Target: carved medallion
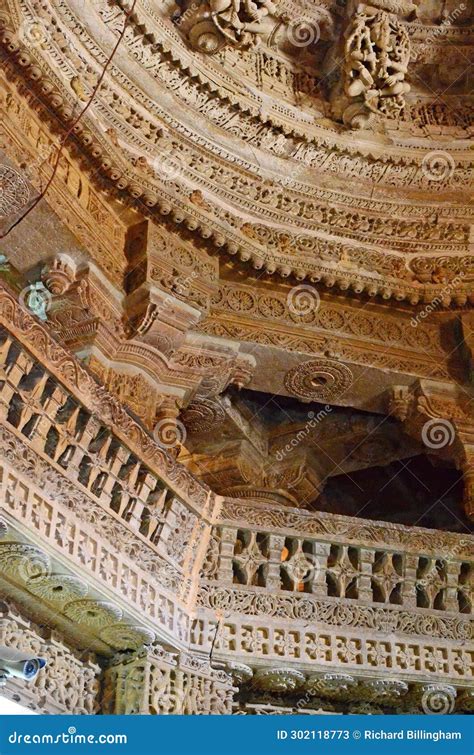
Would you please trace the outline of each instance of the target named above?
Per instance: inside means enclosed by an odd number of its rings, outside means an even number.
[[[284,379],[285,388],[291,393],[303,399],[322,401],[328,401],[337,399],[350,388],[353,382],[353,376],[351,370],[345,365],[333,360],[317,359],[299,365],[288,372]]]

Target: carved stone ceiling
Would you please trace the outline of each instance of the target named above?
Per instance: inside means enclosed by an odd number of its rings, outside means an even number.
[[[216,401],[205,401],[191,406],[181,415],[187,430],[186,450],[181,452],[180,460],[215,491],[221,494],[274,499],[279,490],[283,501],[307,507],[326,489],[328,479],[341,475],[350,477],[353,472],[409,458],[423,450],[423,446],[405,435],[399,423],[390,418],[314,403],[306,407],[296,400],[243,390],[237,396],[234,392]]]
[[[468,5],[445,1],[375,0],[371,6],[322,0],[312,4],[293,0],[236,2],[233,15],[225,2],[175,3],[137,0],[127,33],[100,88],[77,132],[98,176],[107,176],[123,201],[127,197],[206,238],[211,246],[267,275],[314,282],[352,292],[416,303],[440,294],[444,304],[464,305],[472,294],[473,269],[470,230],[472,211],[468,195],[473,159],[468,136],[472,135],[471,55],[474,38]],[[79,0],[2,0],[0,4],[4,43],[24,48],[19,65],[64,122],[69,123],[88,99],[122,27],[131,0],[83,2]]]
[[[469,6],[448,1],[374,0],[372,4],[278,0],[236,1],[233,14],[223,1],[181,2],[83,0],[0,0],[0,37],[6,57],[7,109],[12,124],[21,123],[33,144],[42,125],[64,135],[87,105],[64,150],[64,159],[47,200],[10,235],[5,251],[23,271],[46,260],[53,266],[41,278],[52,283],[57,301],[48,320],[62,342],[88,360],[91,370],[153,429],[162,396],[172,394],[171,413],[197,406],[235,385],[307,403],[316,402],[387,414],[387,393],[395,386],[409,386],[419,378],[467,385],[473,346],[468,308],[474,301],[472,239],[472,54],[474,35]],[[104,79],[100,77],[132,7],[126,31]],[[33,249],[25,248],[22,232],[33,234]],[[11,91],[28,102],[27,117]],[[35,161],[51,165],[51,151]],[[82,208],[96,227],[86,229]],[[45,250],[39,228],[51,237]],[[15,125],[11,126],[7,146],[14,142]],[[427,304],[434,313],[425,319]]]

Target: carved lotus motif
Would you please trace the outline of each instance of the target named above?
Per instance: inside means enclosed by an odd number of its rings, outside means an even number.
[[[82,623],[93,629],[100,629],[120,621],[122,617],[122,611],[118,606],[104,601],[84,600],[80,600],[69,603],[65,608],[64,612],[69,618],[79,623]]]
[[[319,359],[303,363],[289,371],[285,377],[285,387],[292,394],[304,399],[323,401],[335,400],[351,387],[353,380],[352,371],[344,364],[329,359]]]
[[[49,602],[63,604],[69,601],[85,596],[88,590],[87,584],[82,580],[77,577],[70,575],[53,574],[45,576],[41,575],[31,578],[27,583],[27,588],[36,595]]]
[[[326,695],[331,698],[348,698],[354,691],[357,686],[357,682],[352,676],[345,674],[327,673],[329,674],[317,675],[311,676],[308,680],[307,685],[318,694]]]

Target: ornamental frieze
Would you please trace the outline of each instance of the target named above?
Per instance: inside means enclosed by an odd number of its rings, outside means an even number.
[[[290,668],[310,672],[312,666],[320,673],[338,667],[338,673],[360,675],[377,672],[386,675],[388,671],[402,680],[414,680],[427,681],[428,676],[435,671],[438,677],[445,682],[452,681],[463,689],[469,685],[472,672],[472,650],[466,648],[463,639],[452,644],[437,638],[431,641],[429,637],[398,637],[393,634],[386,636],[357,633],[352,629],[326,630],[306,624],[299,631],[283,619],[276,619],[270,628],[268,621],[252,617],[228,617],[222,620],[215,644],[216,657],[223,661],[233,662],[238,659],[246,664],[264,660],[267,664],[291,664]],[[191,636],[210,631],[216,620],[197,618],[191,631]]]
[[[156,110],[156,106],[157,105],[153,106],[154,104],[150,101],[146,103],[150,112],[154,111],[159,112]],[[137,95],[138,93],[136,87],[131,86],[130,89],[136,93]],[[386,154],[382,157],[385,159],[387,157]],[[319,166],[322,167],[324,166]]]
[[[321,625],[328,627],[357,627],[363,630],[385,634],[418,635],[458,641],[472,640],[473,636],[472,619],[438,615],[434,613],[410,611],[392,607],[391,609],[374,606],[351,605],[349,600],[344,603],[320,600],[309,595],[285,596],[280,594],[271,596],[260,592],[202,584],[198,596],[198,605],[203,608],[248,616],[264,616],[269,619],[284,619]]]
[[[320,328],[326,331],[344,333],[385,344],[395,345],[407,352],[406,347],[432,355],[444,353],[438,328],[433,324],[425,323],[420,327],[414,328],[407,313],[406,318],[390,316],[390,311],[385,312],[367,307],[361,312],[350,307],[324,300],[320,302],[319,306],[307,307],[307,311],[300,312],[288,306],[292,290],[298,295],[298,288],[290,289],[286,292],[273,291],[263,294],[251,287],[225,281],[221,281],[218,292],[213,301],[213,312],[231,312],[260,319],[280,321],[299,326],[298,331],[309,327],[314,335],[314,328]],[[454,348],[455,340],[453,336],[446,348],[450,351]],[[311,295],[309,286],[306,292],[309,299]]]
[[[445,381],[453,378],[454,374],[461,383],[464,378],[465,370],[461,368],[454,369],[440,363],[439,359],[426,357],[424,348],[417,357],[409,357],[407,353],[403,356],[392,354],[387,350],[382,351],[376,348],[369,350],[366,341],[358,345],[350,343],[346,340],[335,336],[328,337],[328,333],[323,333],[319,336],[312,336],[298,333],[284,332],[271,326],[268,320],[264,329],[257,324],[253,325],[235,323],[217,313],[199,325],[200,332],[213,336],[238,339],[239,341],[277,347],[295,353],[326,355],[343,359],[353,364],[389,370],[415,376],[424,376]]]

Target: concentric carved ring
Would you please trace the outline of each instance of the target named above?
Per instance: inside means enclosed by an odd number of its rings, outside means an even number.
[[[145,627],[139,626],[130,626],[123,624],[115,624],[104,629],[99,633],[102,640],[118,650],[135,650],[144,645],[150,644],[155,638],[153,633]]]
[[[49,602],[54,603],[65,603],[85,596],[88,591],[88,586],[84,581],[72,575],[56,574],[48,575],[44,576],[40,574],[29,579],[27,583],[27,587],[32,593]]]
[[[301,364],[289,371],[284,380],[285,388],[291,393],[303,399],[322,401],[328,401],[337,399],[349,389],[353,382],[353,376],[351,370],[345,365],[334,360],[324,359],[316,359]]]
[[[68,604],[65,608],[64,613],[73,620],[79,623],[84,624],[93,629],[101,629],[110,625],[115,624],[121,620],[122,616],[122,610],[117,606],[111,603],[103,601],[87,600],[77,600]]]
[[[305,680],[305,675],[295,669],[285,668],[280,668],[261,669],[254,675],[254,683],[256,688],[264,691],[283,692],[287,692],[295,690],[303,684]]]
[[[245,684],[251,680],[253,675],[253,671],[250,667],[245,664],[241,663],[232,662],[227,664],[226,670],[232,677],[234,684],[240,687]]]

